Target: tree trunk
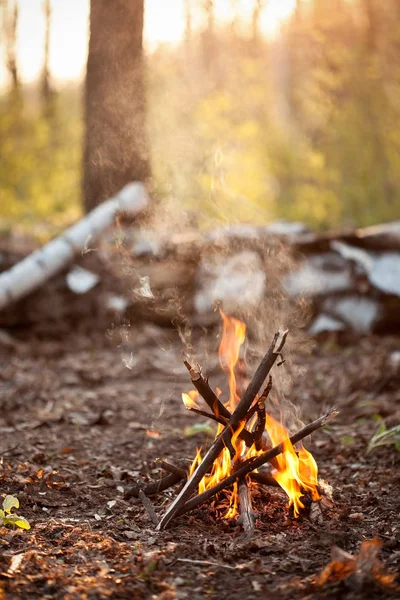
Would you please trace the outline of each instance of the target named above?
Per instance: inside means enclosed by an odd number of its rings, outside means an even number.
[[[52,11],[51,6],[51,0],[44,0],[45,30],[44,57],[41,78],[41,91],[43,104],[46,116],[51,110],[50,104],[51,102],[52,92],[50,78],[49,60],[50,56],[50,42],[51,20]]]
[[[10,0],[5,0],[4,5],[4,34],[5,40],[6,66],[11,78],[12,88],[12,92],[18,95],[20,90],[20,82],[16,54],[17,28],[19,14],[17,0],[8,1]]]
[[[189,47],[190,47],[192,39],[192,11],[191,0],[184,0],[185,27],[185,42],[188,48]]]
[[[206,27],[203,33],[202,40],[203,38],[203,47],[204,61],[207,68],[210,68],[215,58],[215,25],[214,0],[203,0],[201,5],[206,17]]]
[[[263,9],[265,8],[266,2],[265,0],[255,0],[255,2],[252,14],[252,24],[251,22],[252,30],[252,39],[254,43],[258,43],[260,36],[260,20]]]
[[[150,174],[145,118],[145,98],[143,74],[143,42],[144,0],[115,0],[111,3],[107,0],[91,0],[90,36],[86,83],[85,111],[86,131],[83,184],[85,207],[87,211],[122,188],[126,184],[132,181],[145,181]]]

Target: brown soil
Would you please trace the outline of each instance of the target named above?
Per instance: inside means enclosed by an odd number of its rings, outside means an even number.
[[[285,494],[278,488],[269,488],[254,497],[258,515],[256,534],[247,541],[236,521],[217,518],[218,504],[207,505],[174,521],[168,530],[157,533],[139,500],[124,500],[124,489],[140,477],[147,481],[161,476],[154,459],[161,456],[173,462],[182,457],[193,458],[196,448],[208,442],[204,432],[189,436],[185,428],[202,420],[184,410],[180,393],[191,388],[183,363],[181,343],[176,334],[147,325],[130,332],[130,348],[119,348],[110,332],[89,335],[70,332],[61,339],[52,339],[51,331],[39,337],[30,331],[13,332],[12,339],[3,334],[0,343],[0,397],[1,401],[0,440],[2,494],[15,494],[20,500],[19,512],[31,522],[31,531],[1,529],[0,588],[3,598],[161,598],[231,598],[373,598],[396,597],[395,585],[362,574],[361,579],[333,577],[323,583],[315,578],[329,562],[333,544],[356,555],[363,541],[379,537],[383,543],[380,558],[387,573],[396,573],[400,564],[399,454],[392,445],[366,453],[367,445],[378,425],[374,417],[380,414],[388,427],[400,423],[400,373],[390,356],[400,349],[400,338],[367,338],[344,348],[328,342],[307,355],[299,354],[294,361],[298,377],[290,398],[301,409],[304,422],[314,419],[334,404],[342,411],[334,422],[305,443],[316,457],[321,476],[333,486],[335,507],[320,526],[306,518],[290,519]],[[177,490],[170,490],[151,499],[160,514]]]

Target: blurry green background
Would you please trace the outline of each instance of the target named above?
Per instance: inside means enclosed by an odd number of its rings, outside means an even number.
[[[247,0],[247,21],[240,12],[237,1],[224,1],[229,18],[211,23],[205,18],[183,22],[183,35],[172,43],[152,44],[146,55],[148,122],[155,195],[174,201],[179,209],[192,212],[202,228],[218,222],[252,222],[260,224],[280,218],[300,220],[320,229],[351,225],[362,226],[399,218],[400,206],[400,3],[396,0],[313,0],[293,2],[289,18],[280,21],[274,34],[265,35],[255,9],[266,10],[266,3]],[[81,167],[83,128],[83,82],[62,84],[52,83],[51,95],[44,100],[40,84],[3,85],[0,102],[0,233],[15,228],[28,231],[40,239],[58,232],[81,215]],[[196,11],[210,11],[210,2],[196,3]],[[6,61],[6,35],[2,35],[3,57]]]

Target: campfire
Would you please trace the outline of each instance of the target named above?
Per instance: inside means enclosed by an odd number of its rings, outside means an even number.
[[[318,469],[315,459],[302,443],[303,438],[323,426],[338,413],[334,409],[291,436],[287,428],[266,411],[266,404],[273,389],[273,380],[270,372],[275,363],[279,366],[284,363],[283,351],[288,331],[278,332],[250,382],[246,386],[247,378],[240,352],[246,336],[246,325],[239,320],[221,312],[223,330],[219,351],[220,366],[227,376],[229,387],[229,398],[223,403],[221,390],[213,391],[198,365],[195,369],[188,361],[183,361],[189,372],[194,389],[182,394],[182,400],[187,410],[218,422],[218,427],[213,444],[205,455],[199,448],[191,466],[183,463],[178,466],[160,460],[160,466],[170,473],[158,482],[145,486],[135,485],[130,488],[128,495],[134,495],[140,498],[158,529],[165,529],[174,518],[195,508],[221,492],[227,490],[221,503],[225,503],[224,518],[233,518],[239,515],[239,521],[247,534],[254,529],[257,514],[253,511],[252,491],[260,485],[272,485],[281,487],[288,496],[288,507],[294,518],[298,518],[309,507],[321,500],[321,484],[318,480]],[[160,521],[147,498],[181,481],[186,480],[182,490],[168,508]],[[266,463],[271,465],[270,473],[259,470]],[[211,411],[203,410],[199,402],[201,397]]]

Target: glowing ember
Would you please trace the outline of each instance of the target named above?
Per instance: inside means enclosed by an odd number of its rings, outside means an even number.
[[[294,517],[298,517],[304,505],[301,499],[305,491],[309,492],[313,500],[320,500],[318,489],[318,468],[312,455],[301,445],[295,449],[289,439],[289,433],[287,429],[267,413],[265,429],[273,447],[284,441],[284,452],[276,457],[274,464],[277,468],[273,471],[272,475],[289,497],[289,507],[293,505]],[[239,360],[241,346],[245,340],[246,326],[239,320],[226,315],[220,310],[223,323],[223,331],[219,351],[220,365],[228,377],[230,396],[226,407],[233,413],[240,399],[238,395],[238,384],[235,374],[235,368]],[[233,459],[229,450],[226,446],[213,465],[211,473],[204,476],[199,485],[199,494],[215,485],[232,473],[234,463],[261,454],[262,450],[257,451],[254,446],[247,448],[242,440],[238,436],[245,425],[244,421],[241,426],[234,434],[231,441],[235,454]],[[238,497],[237,484],[234,485],[230,500],[229,508],[223,517],[232,519],[237,513]],[[196,401],[199,395],[197,391],[193,390],[187,394],[181,394],[186,407],[198,408]],[[201,462],[201,450],[199,449],[191,466],[190,476]],[[217,436],[222,432],[224,425],[218,424]],[[251,427],[257,421],[256,417],[247,424]]]

